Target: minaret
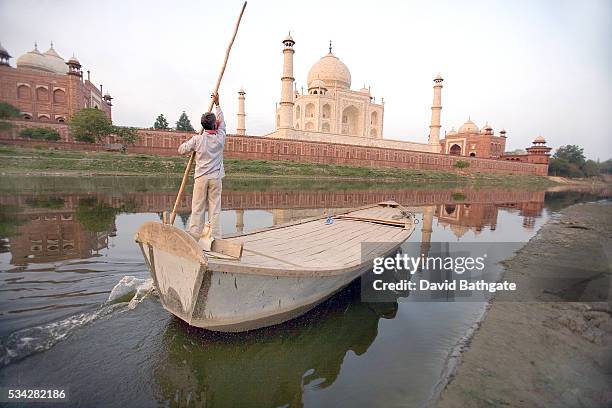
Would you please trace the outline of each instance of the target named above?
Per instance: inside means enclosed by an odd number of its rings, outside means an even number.
[[[241,233],[240,234],[244,232],[244,209],[238,209],[234,212],[236,212],[236,227],[237,233]]]
[[[284,46],[283,53],[284,58],[283,67],[283,73],[281,78],[282,86],[280,104],[278,111],[279,118],[278,129],[293,129],[293,114],[294,96],[293,91],[294,87],[293,66],[293,57],[294,51],[293,47],[295,43],[290,34],[282,41]]]
[[[236,131],[237,135],[246,135],[245,114],[245,92],[242,86],[238,94],[238,102],[237,125],[237,129]]]
[[[422,237],[421,240],[420,254],[427,257],[429,253],[431,242],[431,236],[433,229],[433,217],[435,209],[435,206],[424,206],[423,209]]]
[[[439,139],[441,126],[440,123],[442,105],[441,104],[441,94],[443,78],[438,74],[434,81],[434,94],[432,108],[431,106],[432,112],[429,139],[428,141],[430,145],[434,145],[440,147],[440,143]]]

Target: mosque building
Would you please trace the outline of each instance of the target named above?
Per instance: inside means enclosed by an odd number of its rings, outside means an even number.
[[[443,153],[452,155],[463,156],[494,158],[498,159],[504,155],[507,135],[505,130],[502,128],[496,136],[492,127],[487,122],[481,129],[469,118],[456,132],[453,128],[445,134],[444,139],[440,140],[442,154]]]
[[[12,58],[8,51],[0,44],[0,100],[8,103],[20,109],[22,119],[34,121],[64,123],[67,119],[82,108],[94,108],[102,110],[109,118],[111,117],[112,97],[108,92],[103,93],[101,84],[99,88],[91,82],[90,71],[87,71],[87,79],[83,79],[83,73],[81,64],[77,58],[73,56],[66,61],[57,53],[52,42],[50,48],[42,54],[35,43],[34,49],[18,57],[16,61],[16,68],[11,67],[8,59]]]

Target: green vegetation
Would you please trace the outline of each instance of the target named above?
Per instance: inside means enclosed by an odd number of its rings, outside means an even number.
[[[465,194],[464,194],[460,192],[456,192],[452,194],[452,197],[453,201],[464,201],[466,198]]]
[[[41,127],[34,128],[25,128],[20,131],[20,136],[24,138],[28,138],[38,140],[57,141],[61,139],[59,132],[53,129]]]
[[[186,113],[184,110],[176,123],[176,130],[181,131],[194,131],[194,130]]]
[[[13,125],[6,120],[13,118],[19,117],[20,113],[20,110],[14,106],[8,103],[4,102],[0,102],[0,131],[10,129]]]
[[[26,199],[26,204],[33,208],[40,208],[57,209],[62,208],[64,204],[64,200],[60,197],[56,197],[50,196],[52,197],[31,197]]]
[[[105,137],[112,133],[113,129],[112,123],[105,113],[100,110],[93,108],[84,108],[73,115],[69,122],[71,132],[75,140],[83,142],[92,143],[100,141]]]
[[[470,166],[470,163],[466,161],[462,160],[457,160],[454,165],[455,167],[460,169],[467,168]]]
[[[131,212],[135,212],[136,206],[134,202],[128,202],[119,208],[115,208],[103,202],[99,202],[95,197],[90,197],[92,198],[81,199],[75,212],[75,219],[87,230],[93,232],[102,232],[112,230],[116,215],[122,213]]]
[[[93,108],[84,108],[73,115],[69,122],[71,132],[75,140],[88,143],[94,143],[102,141],[105,137],[112,134],[116,135],[121,143],[125,145],[134,144],[137,139],[137,129],[130,127],[114,126],[105,113],[100,110]]]
[[[487,173],[461,174],[453,172],[386,168],[378,169],[314,163],[301,163],[286,161],[272,161],[225,159],[226,175],[238,178],[248,178],[248,183],[252,183],[253,178],[290,178],[307,180],[316,189],[320,189],[322,180],[342,179],[372,183],[404,183],[412,186],[445,185],[464,185],[547,186],[555,184],[543,177]],[[14,147],[0,147],[0,171],[10,174],[36,173],[41,174],[58,173],[65,174],[110,175],[179,176],[183,173],[186,162],[186,157],[167,157],[100,152],[67,151],[47,149],[29,149]],[[311,179],[318,179],[314,184]]]
[[[0,205],[0,239],[1,239],[18,235],[18,227],[26,221],[19,217],[20,209],[17,205]],[[4,245],[4,242],[0,242],[0,253]]]
[[[127,127],[113,126],[113,131],[112,133],[116,135],[120,142],[125,145],[133,145],[137,140],[138,135],[137,134],[137,129],[132,127]]]
[[[549,169],[549,175],[575,178],[592,177],[597,176],[602,173],[612,174],[612,158],[602,162],[596,161],[585,158],[583,148],[576,145],[566,145],[559,147],[550,160]]]
[[[153,126],[154,129],[162,130],[166,130],[170,129],[169,126],[167,119],[165,118],[163,114],[160,114],[157,118]]]

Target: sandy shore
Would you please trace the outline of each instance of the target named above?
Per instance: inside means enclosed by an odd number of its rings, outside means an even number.
[[[612,404],[612,321],[610,302],[612,298],[610,263],[612,256],[612,204],[577,204],[564,210],[548,222],[528,244],[506,263],[505,279],[517,282],[518,290],[514,295],[500,294],[494,299],[482,324],[469,341],[457,367],[449,376],[449,382],[435,405],[442,407],[604,407]]]

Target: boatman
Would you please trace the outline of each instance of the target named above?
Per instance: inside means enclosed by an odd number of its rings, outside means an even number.
[[[216,110],[216,114],[209,112],[203,114],[201,118],[202,131],[178,147],[179,154],[187,154],[195,151],[195,178],[192,200],[192,210],[188,232],[198,240],[202,234],[205,218],[205,213],[208,208],[208,217],[211,228],[212,238],[221,238],[220,216],[221,210],[222,178],[224,177],[223,154],[226,136],[226,126],[219,102],[219,96],[216,92],[212,97]]]

